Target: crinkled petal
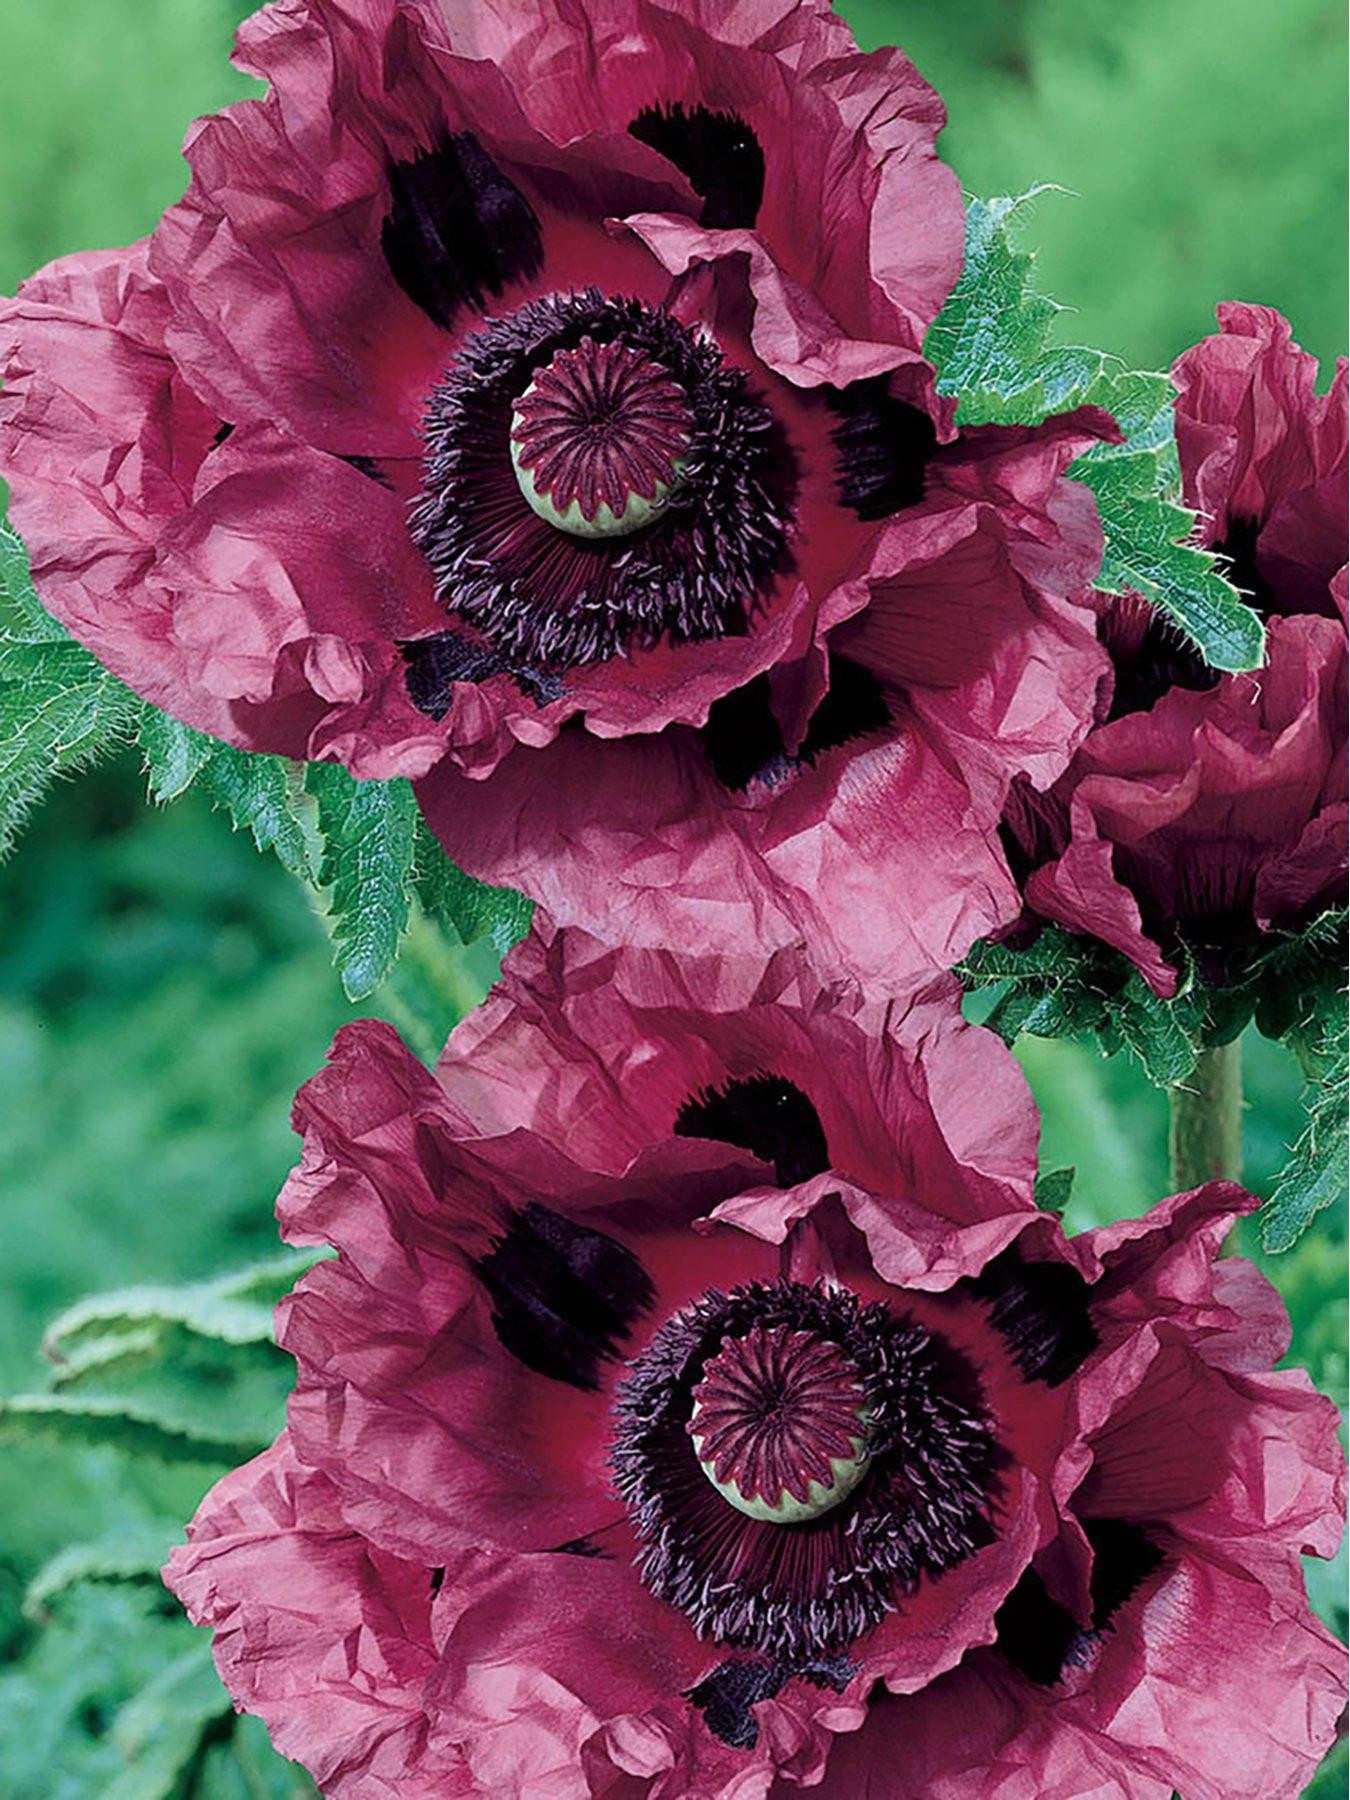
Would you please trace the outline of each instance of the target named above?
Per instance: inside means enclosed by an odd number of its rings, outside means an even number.
[[[589,1166],[618,1174],[641,1151],[667,1135],[688,1103],[737,1081],[768,1075],[790,1082],[805,1095],[821,1126],[831,1166],[874,1193],[914,1201],[933,1214],[974,1220],[1030,1207],[1036,1162],[1037,1118],[1018,1065],[995,1036],[962,1021],[957,983],[946,976],[890,1005],[860,1008],[856,993],[822,985],[799,947],[773,956],[679,957],[666,950],[617,948],[541,921],[507,959],[501,984],[451,1035],[438,1065],[438,1078],[484,1135],[528,1129],[564,1143]]]
[[[431,1624],[433,1588],[431,1570],[381,1554],[345,1523],[327,1479],[299,1464],[284,1435],[270,1451],[215,1484],[188,1530],[188,1543],[174,1550],[164,1578],[197,1623],[214,1629],[216,1664],[237,1705],[263,1718],[279,1751],[308,1768],[326,1794],[345,1800],[448,1800],[479,1792],[460,1750],[435,1738],[429,1694],[438,1679],[438,1650]]]

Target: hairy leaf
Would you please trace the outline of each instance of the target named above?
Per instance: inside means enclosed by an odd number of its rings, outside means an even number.
[[[393,967],[409,918],[414,878],[414,848],[417,808],[410,783],[402,779],[385,782],[358,782],[337,765],[316,763],[308,766],[307,787],[317,802],[322,851],[319,879],[326,892],[336,962],[345,990],[351,999],[360,1000],[372,993]]]
[[[1106,592],[1136,591],[1168,614],[1216,668],[1233,671],[1260,667],[1266,638],[1260,618],[1221,575],[1217,558],[1194,542],[1195,516],[1181,505],[1170,382],[1163,374],[1127,371],[1098,351],[1051,343],[1052,326],[1062,307],[1035,289],[1033,257],[1015,243],[1014,228],[1032,201],[1049,190],[1042,186],[1020,196],[968,203],[964,270],[927,338],[924,349],[937,368],[939,392],[956,397],[958,423],[1039,423],[1050,414],[1090,403],[1111,412],[1124,434],[1123,444],[1093,446],[1069,471],[1094,491],[1104,532],[1104,556],[1097,583]]]
[[[141,703],[44,611],[31,586],[24,547],[10,528],[0,522],[0,855],[8,851],[28,814],[55,779],[86,769],[131,740]]]
[[[162,803],[178,797],[187,790],[221,747],[216,741],[149,705],[143,705],[139,724],[138,737],[143,756],[150,795],[155,802]]]
[[[965,426],[993,423],[1035,422],[1075,404],[1104,367],[1104,354],[1080,346],[1051,346],[1050,335],[1054,320],[1065,308],[1034,289],[1032,253],[1016,246],[1010,227],[1043,194],[1060,191],[1045,183],[1019,196],[971,200],[967,206],[965,256],[961,275],[926,338],[925,353],[938,370],[938,392],[958,398],[958,422]]]
[[[311,882],[318,876],[318,854],[307,802],[302,768],[280,758],[243,751],[220,744],[203,767],[201,780],[216,804],[228,812],[236,829],[249,829],[259,850],[272,850],[287,870]]]
[[[81,1347],[123,1334],[177,1324],[197,1335],[228,1344],[272,1342],[272,1308],[316,1259],[314,1251],[290,1252],[203,1283],[147,1286],[90,1296],[76,1303],[51,1323],[44,1335],[43,1352],[55,1363],[67,1362]]]
[[[485,935],[503,955],[527,933],[533,913],[533,903],[517,891],[491,887],[460,870],[447,856],[419,814],[415,846],[418,893],[428,913],[450,925],[463,945],[469,945]]]
[[[1350,1073],[1347,1068],[1350,1033],[1343,1007],[1328,1021],[1317,1046],[1318,1072],[1307,1091],[1308,1124],[1292,1148],[1290,1159],[1263,1213],[1263,1244],[1268,1252],[1286,1252],[1306,1230],[1317,1213],[1341,1199],[1346,1190],[1350,1137],[1347,1127],[1350,1105]]]

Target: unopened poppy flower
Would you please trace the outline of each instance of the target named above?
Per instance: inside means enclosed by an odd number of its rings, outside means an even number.
[[[1300,1373],[1269,1373],[1284,1344],[1280,1303],[1251,1267],[1213,1257],[1245,1193],[1224,1183],[1166,1202],[1145,1220],[1070,1239],[1032,1203],[1036,1112],[1003,1046],[962,1021],[950,979],[883,1010],[823,991],[795,952],[759,964],[608,948],[566,932],[527,939],[495,996],[453,1035],[434,1077],[380,1024],[349,1026],[296,1105],[306,1151],[278,1209],[288,1238],[338,1249],[304,1278],[278,1317],[299,1374],[284,1438],[209,1494],[167,1576],[195,1619],[213,1626],[223,1678],[331,1795],[649,1796],[651,1800],[744,1800],[811,1787],[839,1797],[891,1791],[901,1761],[909,1794],[983,1799],[1002,1780],[1026,1794],[1157,1796],[1173,1781],[1199,1800],[1294,1797],[1332,1736],[1344,1693],[1342,1652],[1306,1609],[1299,1554],[1335,1549],[1341,1464],[1333,1410]]]
[[[173,715],[249,749],[341,761],[360,776],[421,775],[444,759],[445,779],[424,798],[452,854],[476,875],[521,886],[610,935],[654,942],[691,929],[715,949],[753,932],[774,948],[823,915],[822,951],[898,970],[914,938],[929,962],[947,962],[1016,902],[991,834],[1012,772],[1050,781],[1085,727],[1102,661],[1082,598],[1101,548],[1091,496],[1062,478],[1068,460],[1110,424],[1091,411],[1034,431],[954,432],[920,345],[961,265],[962,207],[957,180],[934,153],[944,109],[899,50],[862,54],[824,0],[514,0],[294,0],[265,8],[241,29],[239,61],[271,91],[193,127],[190,188],[146,244],[57,262],[0,307],[0,460],[43,599],[118,676]],[[853,863],[864,840],[888,906],[855,908]]]
[[[1185,500],[1198,512],[1200,541],[1221,554],[1233,580],[1268,622],[1268,655],[1261,672],[1220,678],[1139,596],[1101,600],[1101,634],[1114,664],[1100,719],[1063,777],[1044,792],[1019,778],[1011,790],[1004,831],[1030,914],[1100,938],[1126,953],[1160,995],[1174,992],[1183,955],[1213,985],[1235,978],[1265,932],[1297,926],[1343,898],[1346,866],[1346,708],[1347,366],[1342,358],[1329,391],[1316,393],[1317,362],[1293,344],[1289,324],[1271,309],[1233,304],[1219,307],[1220,331],[1177,359],[1176,429]]]

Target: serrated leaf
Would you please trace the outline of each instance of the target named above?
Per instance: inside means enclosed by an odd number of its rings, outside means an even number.
[[[1044,1172],[1037,1175],[1034,1190],[1035,1205],[1043,1210],[1062,1214],[1070,1201],[1076,1173],[1074,1166]]]
[[[139,717],[140,702],[44,611],[31,585],[23,544],[8,526],[0,523],[0,856],[8,851],[28,814],[54,780],[90,767],[129,741]]]
[[[1136,972],[1118,995],[1107,1001],[1107,1012],[1111,1021],[1118,1029],[1125,1044],[1141,1063],[1150,1080],[1159,1086],[1171,1086],[1184,1079],[1195,1069],[1199,1048],[1183,1022],[1183,1015],[1174,1003],[1159,999]]]
[[[143,755],[150,798],[157,803],[164,803],[183,794],[221,747],[216,741],[151,706],[144,705],[139,723],[138,738]]]
[[[134,1329],[124,1329],[84,1341],[61,1358],[51,1374],[53,1390],[66,1391],[90,1382],[106,1385],[155,1365],[164,1356],[164,1331],[157,1325],[148,1324]]]
[[[23,1603],[24,1616],[35,1623],[47,1619],[53,1602],[72,1588],[87,1583],[158,1582],[170,1546],[182,1532],[177,1523],[151,1527],[128,1521],[115,1535],[92,1543],[69,1545],[48,1561],[28,1584]]]
[[[303,769],[280,758],[239,750],[221,743],[204,767],[200,779],[216,804],[228,812],[236,829],[249,829],[259,850],[271,850],[287,870],[312,883],[318,876],[317,848],[305,793]]]
[[[1164,611],[1196,643],[1211,666],[1230,672],[1260,667],[1266,637],[1261,620],[1222,576],[1216,557],[1194,542],[1195,517],[1181,505],[1173,423],[1173,391],[1165,374],[1127,371],[1097,351],[1051,344],[1051,325],[1063,308],[1035,289],[1033,257],[1015,243],[1014,227],[1031,202],[1049,190],[1042,186],[1018,197],[969,201],[966,222],[966,256],[962,274],[926,338],[925,351],[936,367],[938,392],[956,397],[958,424],[1039,423],[1051,414],[1091,403],[1112,413],[1126,437],[1121,445],[1096,445],[1073,463],[1069,473],[1094,490],[1104,534],[1104,559],[1096,584],[1106,592],[1135,591]]]
[[[487,935],[502,955],[527,933],[534,911],[533,901],[513,890],[492,887],[463,872],[447,856],[420,814],[414,844],[418,895],[428,913],[451,926],[462,944],[468,945]]]
[[[74,1304],[49,1325],[43,1339],[43,1351],[52,1361],[67,1361],[81,1346],[129,1331],[175,1324],[199,1336],[230,1344],[272,1342],[272,1308],[317,1258],[311,1251],[289,1253],[206,1282],[180,1285],[148,1285],[89,1296]]]
[[[1327,1026],[1319,1048],[1320,1077],[1310,1084],[1306,1097],[1308,1123],[1291,1150],[1290,1158],[1262,1215],[1262,1240],[1266,1251],[1279,1254],[1291,1248],[1319,1212],[1342,1199],[1346,1191],[1347,1164],[1350,1159],[1350,1072],[1347,1067],[1350,1032],[1343,1009]]]
[[[1216,557],[1193,542],[1194,515],[1159,491],[1157,452],[1144,451],[1100,459],[1087,454],[1072,465],[1070,473],[1094,491],[1105,534],[1105,550],[1096,586],[1109,593],[1137,592],[1166,612],[1197,644],[1211,666],[1226,671],[1255,670],[1265,658],[1265,629],[1259,617],[1220,574]]]
[[[392,969],[409,919],[414,879],[414,844],[418,812],[411,786],[406,780],[358,782],[336,764],[309,764],[306,783],[318,806],[318,826],[323,848],[319,880],[325,890],[336,962],[347,996],[354,1001],[369,996]]]
[[[1010,228],[1040,195],[1057,190],[1042,184],[1019,196],[969,201],[966,216],[965,251],[962,273],[925,339],[925,354],[936,368],[938,392],[958,398],[957,422],[964,425],[1036,421],[1074,404],[1105,366],[1104,354],[1080,346],[1051,346],[1050,333],[1055,318],[1066,309],[1034,288],[1032,254],[1016,245]]]
[[[249,1459],[267,1445],[264,1438],[244,1438],[189,1429],[112,1399],[57,1394],[18,1395],[0,1401],[0,1442],[45,1442],[82,1448],[109,1447],[129,1456],[147,1456],[166,1463],[235,1464]]]

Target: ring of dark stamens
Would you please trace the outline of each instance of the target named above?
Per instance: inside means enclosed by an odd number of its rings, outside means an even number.
[[[532,301],[469,336],[432,397],[426,422],[423,489],[412,515],[412,533],[431,564],[442,604],[478,629],[501,655],[516,664],[562,670],[663,639],[694,642],[745,632],[785,554],[796,479],[783,432],[713,342],[651,306],[589,290]],[[509,453],[513,408],[536,371],[589,336],[597,345],[621,341],[665,368],[682,390],[691,420],[691,444],[677,490],[654,522],[630,536],[596,540],[572,536],[537,516],[519,489]]]
[[[954,1566],[991,1538],[990,1514],[998,1452],[972,1373],[949,1348],[919,1323],[845,1291],[782,1281],[708,1293],[665,1323],[618,1388],[612,1468],[642,1547],[638,1566],[649,1591],[685,1611],[700,1638],[765,1653],[794,1666],[843,1651],[913,1592],[920,1580]],[[743,1337],[756,1326],[816,1333],[836,1346],[860,1373],[869,1423],[870,1468],[847,1499],[815,1519],[788,1526],[747,1517],[718,1495],[701,1469],[687,1426],[704,1365],[728,1338]]]

